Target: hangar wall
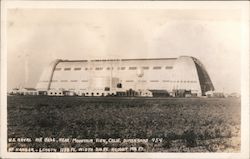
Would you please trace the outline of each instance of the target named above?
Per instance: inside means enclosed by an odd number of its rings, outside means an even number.
[[[164,90],[171,92],[174,90],[189,90],[193,93],[197,94],[197,96],[205,95],[206,91],[214,90],[214,87],[208,74],[204,67],[199,60],[193,57],[185,56],[181,56],[178,58],[166,58],[144,59],[124,59],[80,60],[55,60],[46,68],[44,70],[36,87],[37,90],[45,90],[43,91],[54,90],[79,91],[80,90],[105,91],[105,88],[109,87],[111,91],[125,91],[130,89],[135,90]]]

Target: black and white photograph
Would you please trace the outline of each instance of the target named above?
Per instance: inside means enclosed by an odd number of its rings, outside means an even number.
[[[249,2],[185,2],[181,3],[169,2],[93,2],[64,6],[57,2],[49,2],[37,3],[33,1],[19,4],[9,2],[5,7],[4,18],[2,30],[4,41],[1,53],[1,130],[1,150],[3,157],[18,158],[24,156],[28,158],[41,157],[63,157],[85,157],[89,155],[93,158],[100,157],[144,157],[150,154],[154,158],[167,158],[175,154],[183,158],[185,154],[195,158],[203,155],[226,154],[220,158],[230,158],[230,154],[235,157],[248,158],[249,154],[249,118],[249,62]]]

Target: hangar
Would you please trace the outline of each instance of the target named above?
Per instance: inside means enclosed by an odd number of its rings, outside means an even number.
[[[89,60],[64,60],[58,59],[54,61],[46,68],[44,70],[36,87],[39,92],[44,92],[48,95],[53,95],[57,96],[66,95],[93,96],[106,96],[110,95],[119,96],[152,96],[155,94],[167,94],[171,96],[176,96],[181,92],[188,92],[189,95],[196,96],[205,96],[206,92],[210,91],[214,91],[214,86],[203,64],[196,58],[188,56],[181,56],[177,58],[161,58],[139,59],[111,59]]]

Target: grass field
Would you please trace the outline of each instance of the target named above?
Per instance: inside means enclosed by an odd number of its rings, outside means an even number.
[[[218,99],[206,98],[116,98],[112,97],[102,98],[63,97],[29,96],[8,96],[8,138],[27,137],[32,138],[32,142],[27,143],[25,142],[8,143],[8,147],[28,147],[41,148],[52,147],[56,148],[67,147],[104,147],[140,146],[144,148],[143,151],[152,152],[240,152],[240,99],[232,98],[222,98]],[[49,143],[42,142],[42,143],[33,142],[33,139],[40,137],[63,138],[95,139],[98,138],[116,138],[127,139],[144,138],[149,139],[149,143],[86,143],[82,144],[70,142],[66,143],[57,142]],[[163,139],[162,142],[152,142],[153,137]]]

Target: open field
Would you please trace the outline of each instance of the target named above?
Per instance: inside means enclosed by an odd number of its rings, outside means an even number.
[[[112,147],[139,146],[143,147],[143,151],[152,152],[240,152],[240,99],[234,98],[222,98],[218,99],[200,98],[125,98],[109,97],[105,98],[63,97],[31,96],[8,96],[8,138],[31,138],[33,142],[9,142],[8,147],[20,148],[21,147],[46,148],[78,147]],[[71,140],[74,138],[83,139],[93,139],[100,138],[107,139],[111,138],[116,139],[133,139],[137,138],[150,140],[146,143],[95,143],[53,142],[48,143],[44,142],[38,143],[33,140],[40,137],[61,138],[67,138]],[[162,142],[152,142],[154,138],[162,139]]]

